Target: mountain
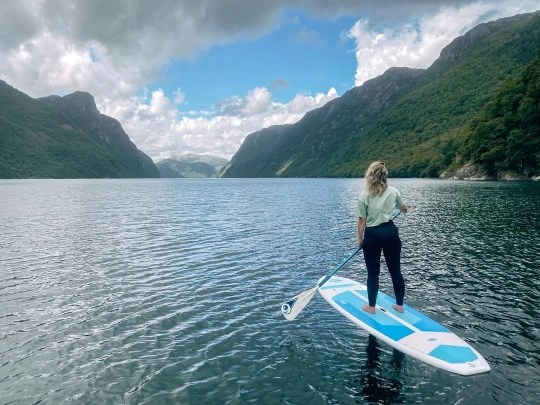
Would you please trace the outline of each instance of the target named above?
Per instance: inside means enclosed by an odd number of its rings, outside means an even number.
[[[151,159],[133,144],[118,121],[99,112],[92,96],[84,92],[77,92],[63,97],[53,96],[35,99],[0,81],[0,178],[106,178],[159,177],[159,172]]]
[[[204,178],[215,177],[219,170],[223,168],[228,162],[226,159],[214,156],[190,154],[179,156],[172,156],[171,158],[165,159],[157,163],[157,167],[160,173],[162,178]]]
[[[392,68],[377,78],[367,81],[363,86],[354,88],[320,108],[309,112],[296,124],[270,127],[249,135],[245,140],[223,173],[223,177],[325,176],[327,171],[323,168],[326,163],[339,161],[339,155],[345,143],[354,142],[357,131],[367,125],[391,107],[418,79],[423,74],[422,70],[406,68]]]
[[[441,51],[440,57],[427,69],[394,68],[335,99],[318,109],[309,112],[296,124],[273,127],[248,135],[228,166],[219,174],[224,177],[340,177],[361,176],[371,161],[378,159],[387,161],[391,176],[414,177],[437,177],[444,171],[460,163],[466,156],[462,149],[472,135],[468,128],[508,79],[518,77],[526,66],[534,59],[540,47],[540,11],[503,19],[480,25],[455,40]],[[537,161],[535,168],[527,167],[529,176],[540,171],[540,165]],[[467,157],[477,164],[478,155],[471,154]]]

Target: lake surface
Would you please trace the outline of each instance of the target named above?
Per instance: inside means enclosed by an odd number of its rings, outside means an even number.
[[[355,202],[364,185],[362,179],[160,179],[156,180],[1,180],[0,190],[0,404],[64,403],[189,404],[356,404],[373,403],[500,404],[531,404],[540,398],[540,183],[470,182],[407,179],[390,181],[401,190],[412,211],[396,220],[403,242],[403,270],[407,285],[406,301],[449,328],[476,348],[492,366],[491,373],[465,378],[424,364],[398,352],[354,326],[317,295],[294,322],[285,321],[280,312],[280,302],[311,286],[355,249]],[[362,256],[358,256],[337,274],[366,282]],[[389,274],[382,268],[381,290],[392,294]]]

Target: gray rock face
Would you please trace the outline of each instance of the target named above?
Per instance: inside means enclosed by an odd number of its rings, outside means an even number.
[[[458,169],[453,173],[445,172],[441,174],[440,178],[446,179],[461,180],[481,181],[490,180],[494,179],[488,176],[476,165],[472,163],[467,163]]]
[[[540,11],[524,15],[518,15],[497,20],[481,24],[472,29],[465,34],[455,39],[441,51],[438,62],[455,62],[466,56],[477,44],[494,32],[500,29],[519,21],[523,23],[540,17]]]

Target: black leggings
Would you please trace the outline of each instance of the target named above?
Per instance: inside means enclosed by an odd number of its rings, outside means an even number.
[[[390,221],[374,227],[366,227],[364,236],[363,249],[364,257],[368,273],[367,282],[368,297],[370,306],[375,306],[379,287],[379,282],[381,251],[383,252],[392,280],[397,305],[403,305],[403,301],[405,292],[405,284],[401,273],[400,266],[401,241],[399,237],[398,230],[393,222]]]

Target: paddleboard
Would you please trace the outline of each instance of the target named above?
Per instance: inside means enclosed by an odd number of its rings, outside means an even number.
[[[400,313],[391,306],[395,303],[395,299],[379,291],[376,306],[376,313],[372,315],[361,309],[368,304],[367,287],[353,280],[346,278],[333,276],[318,289],[319,294],[338,311],[358,326],[398,350],[410,356],[426,363],[445,370],[462,375],[472,375],[490,371],[490,367],[486,360],[472,347],[456,335],[424,314],[408,305],[404,305],[404,313]]]

